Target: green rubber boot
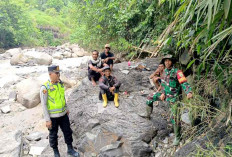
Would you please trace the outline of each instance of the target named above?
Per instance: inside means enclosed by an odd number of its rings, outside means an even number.
[[[151,115],[153,110],[153,104],[152,106],[148,105],[146,107],[146,114],[147,112],[146,118],[150,120],[151,119]]]
[[[178,146],[180,142],[181,138],[180,129],[182,128],[180,126],[174,125],[174,130],[175,138],[173,142],[173,146]]]

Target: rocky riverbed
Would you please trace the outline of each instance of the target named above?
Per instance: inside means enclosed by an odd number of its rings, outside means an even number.
[[[41,84],[48,79],[47,66],[51,64],[56,64],[60,66],[61,71],[61,79],[65,83],[67,104],[70,110],[70,116],[71,126],[73,130],[74,144],[75,149],[80,152],[82,157],[142,157],[193,156],[194,152],[200,147],[205,148],[210,140],[209,137],[219,146],[231,141],[230,134],[232,129],[220,124],[220,121],[214,123],[215,129],[210,131],[205,135],[200,138],[194,138],[191,142],[183,141],[179,147],[172,147],[171,143],[174,137],[172,127],[169,121],[168,108],[165,102],[155,103],[151,120],[143,118],[146,111],[145,104],[147,95],[152,92],[148,77],[158,66],[160,58],[145,59],[136,63],[133,62],[130,68],[126,62],[115,64],[113,73],[122,83],[119,95],[120,108],[115,108],[113,102],[109,102],[107,108],[102,108],[102,102],[98,100],[99,90],[98,86],[93,87],[87,77],[87,62],[91,55],[77,45],[65,44],[57,47],[26,49],[12,49],[0,55],[0,134],[0,157],[26,157],[35,156],[52,157],[53,153],[48,142],[48,131],[45,125],[42,108],[40,104],[39,91]],[[64,142],[62,131],[59,131],[59,147],[62,157],[66,155],[66,146]],[[184,112],[182,118],[182,122],[183,130],[190,128],[190,121]],[[145,66],[147,68],[137,68]]]
[[[65,84],[67,98],[72,88],[77,87],[82,79],[87,76],[86,66],[90,54],[77,45],[64,44],[64,45],[56,47],[27,49],[15,48],[7,51],[0,56],[0,124],[0,131],[1,135],[0,146],[0,156],[8,157],[40,155],[42,151],[48,144],[48,138],[47,140],[48,131],[45,126],[45,122],[43,118],[43,112],[40,104],[39,91],[41,84],[47,80],[48,80],[47,66],[51,64],[60,65],[62,72],[61,77]]]

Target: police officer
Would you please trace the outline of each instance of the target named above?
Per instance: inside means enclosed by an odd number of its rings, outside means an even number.
[[[60,157],[60,154],[58,148],[58,137],[57,135],[58,131],[58,127],[60,127],[64,135],[65,141],[67,145],[68,151],[67,149],[67,154],[74,157],[79,157],[79,153],[74,150],[72,144],[73,140],[72,135],[72,131],[70,127],[69,116],[68,118],[69,111],[67,110],[67,106],[65,98],[65,91],[63,82],[60,79],[60,73],[59,66],[54,65],[49,67],[48,66],[48,70],[50,79],[42,85],[40,92],[41,103],[43,108],[45,120],[46,120],[46,126],[49,130],[49,141],[50,145],[53,149],[55,157]]]
[[[187,81],[187,80],[182,71],[174,67],[173,64],[175,61],[172,55],[166,55],[162,60],[161,62],[165,64],[165,69],[162,77],[161,78],[161,91],[150,94],[147,98],[146,105],[147,103],[147,116],[149,119],[153,109],[153,102],[156,101],[162,101],[166,100],[169,104],[170,110],[170,119],[172,123],[174,128],[175,138],[173,142],[173,145],[179,145],[180,140],[181,136],[180,131],[180,120],[179,109],[179,105],[178,101],[180,100],[181,90],[181,86],[183,90],[187,95],[187,99],[192,98],[192,90],[190,86]]]

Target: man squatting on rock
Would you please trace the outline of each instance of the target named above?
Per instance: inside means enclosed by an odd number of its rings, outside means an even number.
[[[102,73],[103,69],[101,69],[105,66],[107,66],[107,64],[102,62],[102,61],[99,57],[99,52],[97,50],[93,50],[95,51],[92,51],[92,58],[89,60],[88,65],[88,77],[91,82],[92,82],[93,86],[96,86],[96,81],[98,81],[103,74],[103,71]]]
[[[119,107],[118,99],[119,93],[119,89],[121,85],[121,84],[117,79],[116,77],[111,75],[111,70],[109,66],[105,66],[103,69],[103,71],[104,75],[100,78],[99,82],[100,92],[100,96],[102,96],[103,102],[103,107],[107,107],[107,104],[108,98],[109,100],[114,99],[115,107]]]
[[[63,82],[60,79],[60,73],[59,66],[52,66],[48,67],[48,69],[50,80],[49,80],[43,84],[40,90],[40,95],[42,107],[43,107],[44,115],[46,122],[46,127],[48,128],[49,132],[49,141],[50,145],[53,149],[55,157],[60,157],[60,154],[58,148],[58,128],[60,127],[64,135],[65,142],[67,145],[67,155],[75,157],[79,157],[79,153],[74,150],[72,144],[73,140],[72,135],[72,131],[70,127],[70,123],[68,115],[69,115],[65,98],[65,91]]]
[[[169,104],[170,112],[170,119],[173,125],[174,130],[175,138],[173,142],[173,145],[179,145],[180,139],[181,139],[180,128],[181,130],[180,121],[180,116],[179,114],[180,104],[179,102],[181,94],[181,86],[183,90],[187,95],[187,99],[192,98],[192,90],[190,86],[187,81],[187,80],[182,71],[178,69],[173,66],[175,60],[174,59],[171,55],[165,55],[161,62],[164,63],[165,67],[164,73],[161,79],[161,85],[162,87],[160,92],[151,93],[148,97],[146,102],[147,106],[147,117],[150,118],[153,108],[153,102],[156,101],[162,101],[166,100]]]

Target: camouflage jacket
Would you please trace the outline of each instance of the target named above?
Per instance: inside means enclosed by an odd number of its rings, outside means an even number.
[[[166,101],[172,102],[176,102],[178,100],[181,93],[181,86],[183,90],[186,94],[187,94],[193,91],[192,90],[187,80],[182,71],[177,69],[178,68],[173,67],[173,68],[169,70],[170,69],[165,69],[162,78],[161,76],[162,93],[164,93],[166,97]]]

